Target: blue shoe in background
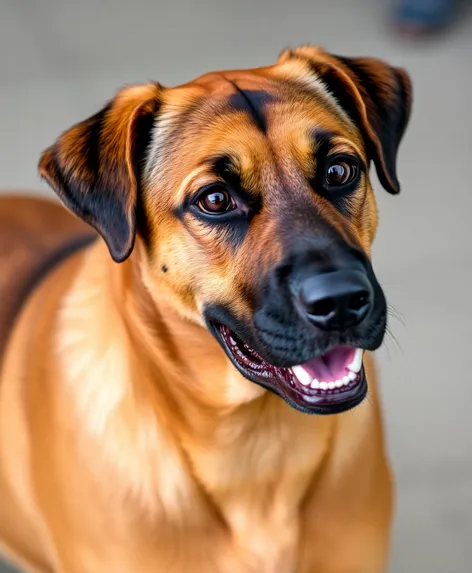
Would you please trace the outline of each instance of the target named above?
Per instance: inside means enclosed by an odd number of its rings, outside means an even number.
[[[420,35],[443,28],[451,22],[455,15],[459,4],[459,0],[398,0],[395,11],[396,21],[401,30],[408,33]]]

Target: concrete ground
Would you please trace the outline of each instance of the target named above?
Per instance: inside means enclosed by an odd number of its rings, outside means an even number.
[[[402,320],[393,318],[390,326],[397,341],[389,338],[379,354],[389,442],[398,484],[398,506],[391,571],[395,573],[470,573],[472,569],[472,378],[470,365],[472,337],[472,227],[470,220],[472,209],[472,12],[469,8],[450,34],[416,44],[399,39],[386,24],[386,0],[217,0],[135,1],[1,0],[0,13],[0,188],[27,188],[47,192],[35,175],[38,155],[64,128],[92,113],[123,83],[156,79],[165,84],[174,84],[211,69],[254,66],[272,62],[285,45],[312,42],[344,55],[376,55],[409,69],[415,85],[415,102],[412,123],[400,152],[399,172],[404,191],[396,198],[378,188],[381,224],[374,254],[375,265],[389,298]]]

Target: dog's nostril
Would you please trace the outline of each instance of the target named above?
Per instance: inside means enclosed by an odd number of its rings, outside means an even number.
[[[333,313],[336,309],[336,303],[334,299],[330,298],[326,298],[317,301],[311,302],[309,310],[310,314],[314,316],[327,317]]]
[[[369,293],[366,291],[362,291],[354,294],[350,297],[349,305],[350,309],[354,311],[359,311],[363,309],[369,302]]]
[[[299,309],[310,322],[319,328],[326,330],[335,330],[342,331],[357,325],[367,317],[371,308],[373,296],[367,277],[355,269],[341,269],[343,270],[320,273],[316,273],[301,280],[299,284],[298,299]]]

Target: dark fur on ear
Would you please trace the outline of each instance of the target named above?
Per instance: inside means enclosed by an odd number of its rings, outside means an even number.
[[[320,78],[351,118],[362,130],[367,146],[367,151],[375,163],[380,181],[386,190],[395,194],[401,190],[396,171],[396,163],[398,148],[409,120],[411,108],[412,88],[409,76],[403,69],[393,67],[380,60],[372,58],[349,58],[332,55],[315,46],[303,46],[292,50],[287,50],[280,55],[279,62],[285,62],[293,58],[302,59],[316,76]]]
[[[70,210],[97,230],[106,242],[112,257],[116,262],[122,262],[128,257],[133,249],[136,231],[136,217],[139,180],[139,164],[148,143],[155,117],[158,111],[162,89],[158,84],[150,84],[128,87],[121,90],[111,102],[95,115],[64,132],[54,144],[43,152],[39,164],[39,171]]]

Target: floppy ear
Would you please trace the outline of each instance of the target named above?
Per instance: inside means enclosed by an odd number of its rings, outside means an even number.
[[[380,60],[372,58],[348,58],[328,54],[320,48],[312,46],[302,46],[293,50],[285,50],[278,59],[281,64],[293,58],[304,61],[312,73],[321,80],[349,116],[362,130],[367,147],[367,151],[375,164],[380,181],[386,190],[395,194],[400,191],[396,170],[396,163],[398,148],[409,120],[411,108],[412,88],[410,79],[405,70],[393,67]]]
[[[123,262],[133,250],[136,231],[136,212],[139,181],[139,164],[146,149],[159,105],[162,88],[157,84],[150,84],[128,87],[120,91],[111,102],[95,115],[64,132],[54,144],[43,152],[39,164],[39,171],[70,210],[97,230],[106,242],[112,257],[116,262]]]

